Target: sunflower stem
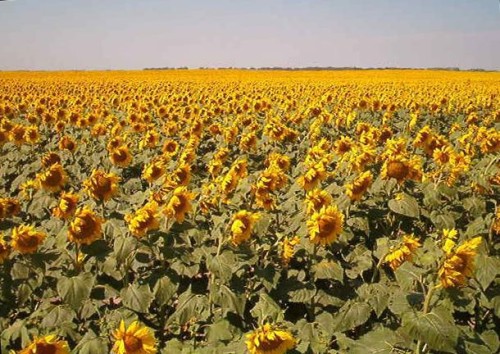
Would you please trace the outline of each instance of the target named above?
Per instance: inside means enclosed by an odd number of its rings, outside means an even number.
[[[429,313],[430,302],[433,294],[436,287],[435,286],[431,286],[428,290],[424,300],[423,311],[424,316],[425,314]],[[423,352],[422,349],[422,341],[418,339],[415,354],[420,354]]]

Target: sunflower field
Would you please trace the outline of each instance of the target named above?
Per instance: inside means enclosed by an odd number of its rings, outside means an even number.
[[[499,351],[500,281],[500,73],[434,71],[342,71],[304,72],[225,70],[134,71],[130,72],[0,72],[0,353],[80,354],[227,353],[273,354],[290,353],[491,353]]]

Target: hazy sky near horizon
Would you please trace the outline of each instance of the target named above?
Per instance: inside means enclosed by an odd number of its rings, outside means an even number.
[[[279,66],[437,67],[482,68],[500,70],[500,6],[498,0],[287,0],[17,0],[0,2],[0,70],[138,69],[149,67],[246,67]]]

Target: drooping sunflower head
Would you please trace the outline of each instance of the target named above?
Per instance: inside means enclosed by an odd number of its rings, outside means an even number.
[[[310,191],[306,195],[306,201],[305,199],[306,209],[307,213],[310,215],[318,211],[323,207],[329,205],[333,200],[332,196],[325,190],[315,189]]]
[[[53,152],[49,152],[42,156],[41,162],[43,167],[47,168],[57,163],[61,163],[61,159],[59,155],[57,153]]]
[[[126,215],[125,218],[128,224],[130,232],[136,237],[142,237],[146,235],[150,231],[155,230],[159,228],[158,209],[158,205],[155,201],[151,201],[134,213]]]
[[[443,264],[438,272],[438,275],[442,286],[446,288],[451,287],[457,287],[466,285],[468,279],[473,275],[475,258],[477,254],[477,250],[483,239],[479,236],[466,241],[461,245],[457,247],[455,251],[449,251]]]
[[[27,254],[34,253],[43,242],[46,237],[45,233],[35,230],[34,226],[28,225],[21,225],[14,228],[12,234],[12,248],[18,251],[23,254]]]
[[[59,142],[59,149],[62,150],[67,150],[72,153],[76,150],[77,145],[75,141],[69,136],[63,136]]]
[[[88,179],[83,182],[83,184],[89,196],[96,200],[103,201],[107,201],[118,193],[118,182],[120,181],[120,177],[119,177],[113,173],[106,173],[103,171],[94,169],[91,175]]]
[[[295,246],[300,243],[300,239],[297,235],[293,237],[284,237],[284,239],[280,242],[282,248],[281,259],[285,267],[286,266],[287,266],[292,258],[295,252]]]
[[[276,326],[266,323],[251,333],[246,335],[247,340],[246,341],[247,348],[250,354],[283,354],[292,349],[296,346],[296,340],[293,335],[289,332]]]
[[[21,209],[20,205],[19,200],[12,198],[0,198],[0,219],[5,218],[9,218],[17,215],[20,213]]]
[[[60,196],[58,205],[52,210],[53,215],[61,219],[68,219],[73,216],[77,208],[77,205],[80,197],[76,194],[67,192],[63,192]]]
[[[78,209],[75,213],[74,219],[70,224],[68,231],[68,237],[69,241],[74,242],[78,244],[83,244],[88,245],[98,239],[102,237],[102,225],[105,220],[98,216],[91,210],[87,207],[83,207]]]
[[[128,326],[126,326],[123,320],[120,323],[119,328],[114,331],[113,336],[115,340],[112,350],[112,353],[117,354],[155,354],[157,351],[156,346],[157,342],[151,329],[140,324],[139,322],[135,321]]]
[[[172,196],[166,206],[164,211],[167,217],[174,218],[180,223],[184,221],[186,214],[192,211],[192,206],[191,202],[194,198],[195,194],[188,191],[186,187],[177,187],[174,191]]]
[[[346,193],[349,198],[353,201],[359,201],[368,189],[372,183],[373,179],[373,174],[369,171],[365,171],[354,180],[353,182],[346,185]]]
[[[384,262],[389,264],[390,268],[394,270],[400,267],[403,263],[407,261],[411,261],[413,256],[415,252],[421,245],[418,239],[412,235],[404,235],[402,244],[396,248],[391,248],[390,252],[385,256]]]
[[[8,243],[4,240],[3,234],[0,233],[0,264],[4,263],[5,260],[8,259],[10,252],[10,247]]]
[[[327,177],[326,168],[322,162],[318,162],[308,168],[304,175],[300,176],[298,180],[299,185],[307,191],[308,191],[314,188],[323,180]]]
[[[258,220],[260,216],[256,213],[253,213],[246,210],[240,210],[233,216],[231,224],[231,232],[232,242],[235,246],[240,244],[244,242],[249,239],[255,224]]]
[[[38,174],[37,175],[36,179],[40,186],[42,188],[50,192],[57,192],[61,190],[66,183],[67,179],[66,173],[60,163],[55,163],[49,167],[46,171]]]
[[[337,206],[326,206],[328,207],[323,207],[317,212],[315,212],[307,222],[310,240],[315,244],[319,244],[324,246],[333,243],[337,238],[343,229],[344,215],[338,210]]]
[[[69,354],[70,350],[67,342],[63,340],[58,340],[57,335],[48,335],[41,337],[35,338],[28,346],[19,352],[19,354]]]
[[[166,173],[166,169],[164,160],[155,160],[150,163],[144,167],[142,174],[142,178],[149,182],[150,183],[152,183],[157,180]]]

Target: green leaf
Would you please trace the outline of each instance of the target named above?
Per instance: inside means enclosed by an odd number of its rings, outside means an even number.
[[[259,323],[263,323],[265,320],[270,319],[276,322],[283,321],[283,313],[279,305],[268,295],[264,293],[260,293],[259,301],[256,304],[251,311],[252,316],[258,319]]]
[[[389,290],[387,286],[383,284],[364,284],[358,289],[358,293],[361,299],[367,302],[375,312],[378,318],[382,313],[387,307],[389,302]]]
[[[133,252],[137,248],[137,244],[136,240],[132,237],[125,237],[121,236],[116,238],[114,244],[114,253],[118,262],[121,263],[127,259]]]
[[[57,289],[59,294],[66,303],[70,305],[73,309],[77,310],[80,308],[83,301],[89,298],[94,283],[95,277],[88,273],[83,273],[79,275],[74,277],[63,277],[58,281],[57,285]]]
[[[455,228],[455,220],[453,216],[449,213],[445,214],[442,214],[437,211],[432,211],[434,212],[431,212],[430,218],[435,227],[439,230],[446,229],[450,229]]]
[[[402,199],[393,199],[389,200],[388,205],[389,209],[394,212],[408,217],[415,218],[419,218],[420,216],[419,205],[415,198],[405,194],[404,193]]]
[[[154,289],[154,293],[155,299],[158,305],[162,306],[169,302],[176,293],[178,287],[178,283],[173,282],[168,276],[164,276],[156,282]]]
[[[333,279],[338,281],[343,282],[343,268],[336,262],[324,260],[314,265],[313,270],[315,279]]]
[[[232,329],[232,327],[229,322],[225,319],[220,319],[212,324],[208,327],[207,336],[207,343],[217,343],[223,341],[230,341],[234,336]]]
[[[366,334],[360,338],[349,343],[349,353],[360,354],[391,354],[395,352],[395,347],[401,347],[403,342],[402,338],[395,332],[387,328],[380,327]]]
[[[226,282],[230,280],[233,275],[231,265],[233,265],[236,261],[234,254],[229,251],[225,251],[221,255],[213,257],[208,258],[206,264],[208,270],[212,273],[216,275],[216,277]]]
[[[65,306],[53,306],[49,311],[43,318],[41,322],[41,327],[54,327],[59,326],[63,323],[72,321],[75,315],[74,311],[71,310]]]
[[[495,330],[487,330],[481,334],[481,337],[485,344],[487,344],[490,349],[492,353],[497,352],[498,352],[500,346],[500,342],[499,337]]]
[[[428,345],[431,349],[455,353],[459,334],[459,329],[455,324],[452,317],[448,311],[437,308],[426,314],[412,311],[402,314],[402,322],[401,331],[415,340],[420,340]]]
[[[223,313],[226,314],[230,310],[239,315],[243,316],[244,311],[246,302],[246,299],[244,295],[237,295],[228,287],[222,284],[218,290],[219,290],[224,305],[223,309]]]
[[[475,268],[476,270],[475,275],[483,290],[486,290],[497,276],[500,274],[500,259],[486,256],[487,255],[478,254],[476,257],[476,264]]]
[[[369,319],[371,311],[371,307],[367,303],[361,302],[356,302],[348,301],[339,311],[335,316],[333,325],[334,331],[343,332],[354,328],[365,323]]]
[[[124,305],[135,311],[143,313],[147,313],[149,311],[149,307],[154,297],[150,290],[149,286],[145,285],[132,284],[126,288],[121,291],[121,295]]]
[[[104,353],[108,352],[108,346],[102,338],[98,337],[93,333],[89,332],[82,338],[78,344],[75,349],[75,354],[87,354]]]

